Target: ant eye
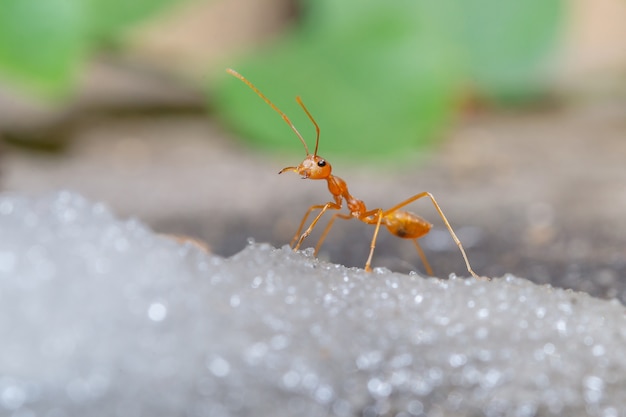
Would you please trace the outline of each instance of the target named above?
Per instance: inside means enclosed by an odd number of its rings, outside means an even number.
[[[322,167],[326,166],[326,161],[324,160],[320,160],[319,162],[318,160],[318,164],[317,162],[318,167]]]

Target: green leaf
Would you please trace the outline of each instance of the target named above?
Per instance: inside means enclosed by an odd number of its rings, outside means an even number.
[[[134,24],[159,11],[165,6],[176,2],[176,0],[85,0],[89,5],[91,18],[89,23],[91,36],[97,39],[105,39],[116,35],[121,31]]]
[[[522,100],[536,95],[542,88],[546,68],[548,52],[553,48],[562,23],[564,3],[560,0],[464,0],[458,2],[458,24],[452,25],[457,31],[458,40],[461,46],[469,75],[479,90],[497,99],[506,100]]]
[[[316,0],[308,3],[310,16],[301,29],[285,40],[239,64],[235,68],[254,83],[289,116],[308,141],[311,151],[314,146],[314,129],[307,117],[293,100],[299,94],[321,127],[320,154],[369,155],[398,154],[427,143],[443,129],[454,110],[453,106],[459,82],[457,55],[446,29],[443,10],[438,2],[405,0],[382,2],[375,0]],[[250,90],[234,78],[221,83],[213,97],[223,119],[244,135],[265,146],[302,151],[299,141],[284,122]]]
[[[49,96],[59,96],[68,93],[89,52],[93,51],[101,40],[116,36],[119,31],[161,9],[164,5],[173,3],[177,0],[0,0],[0,75],[21,87],[32,92]]]
[[[81,0],[1,0],[0,5],[0,72],[10,79],[27,88],[52,96],[64,94],[69,88],[84,59],[86,46],[85,33],[85,11]]]

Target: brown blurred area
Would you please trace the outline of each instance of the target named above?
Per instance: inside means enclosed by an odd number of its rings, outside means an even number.
[[[203,240],[217,254],[230,255],[244,248],[248,237],[280,246],[288,243],[308,205],[329,201],[325,184],[277,174],[280,168],[299,163],[293,156],[263,152],[247,147],[209,116],[202,86],[229,66],[229,60],[269,41],[292,23],[298,12],[293,2],[285,0],[216,0],[209,2],[195,1],[180,5],[173,12],[133,30],[123,55],[97,57],[86,72],[74,98],[64,108],[50,108],[0,85],[0,134],[3,140],[0,179],[2,190],[30,194],[69,189],[106,204],[121,217],[137,217],[161,233],[186,234]],[[478,274],[498,276],[509,272],[538,282],[626,300],[626,47],[626,4],[621,0],[571,0],[568,25],[554,61],[553,75],[556,103],[513,112],[494,109],[467,112],[459,118],[449,137],[416,163],[409,160],[376,164],[352,160],[332,161],[335,174],[346,180],[352,193],[372,207],[386,208],[423,190],[434,193],[460,237]],[[357,222],[338,222],[327,240],[320,257],[351,266],[363,267],[373,229]],[[464,274],[462,259],[431,206],[425,200],[410,207],[436,225],[423,245],[437,275]],[[403,272],[422,267],[411,243],[381,233],[373,264]]]

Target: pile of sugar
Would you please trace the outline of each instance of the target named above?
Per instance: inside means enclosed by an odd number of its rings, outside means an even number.
[[[137,221],[120,221],[104,206],[67,192],[35,198],[6,194],[0,196],[0,414],[16,417],[113,416],[396,416],[538,416],[587,415],[608,417],[626,415],[626,309],[618,302],[595,299],[587,295],[534,284],[511,275],[487,282],[452,277],[445,280],[398,274],[380,268],[371,273],[318,261],[310,253],[253,243],[229,259],[206,254],[191,244],[180,244],[156,234]]]

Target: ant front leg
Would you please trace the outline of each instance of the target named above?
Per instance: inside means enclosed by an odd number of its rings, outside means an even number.
[[[326,237],[333,225],[336,218],[340,218],[346,220],[353,219],[353,216],[341,213],[335,213],[331,218],[319,239],[317,244],[315,248],[314,256],[318,256],[317,255]]]
[[[326,205],[314,205],[310,207],[304,215],[297,230],[292,239],[290,243],[290,246],[294,247],[295,243],[297,242],[299,237],[301,236],[301,232],[308,217],[313,210],[319,209],[323,209]]]
[[[311,223],[307,229],[300,237],[297,243],[293,248],[296,252],[298,250],[303,242],[310,234],[316,225],[323,215],[328,209],[332,209],[337,210],[342,206],[334,202],[329,202],[322,206],[321,206],[321,210],[315,218]],[[319,208],[320,206],[312,206],[307,213],[306,216],[308,216],[310,212],[316,208]],[[303,219],[303,223],[306,218]]]

